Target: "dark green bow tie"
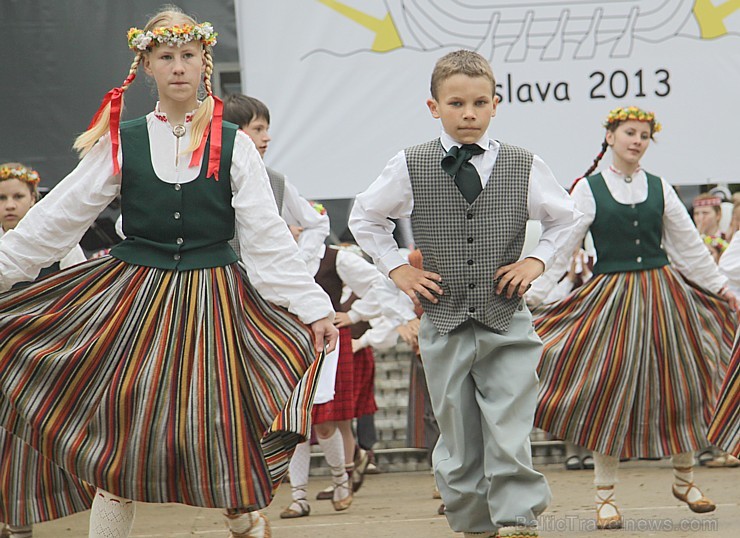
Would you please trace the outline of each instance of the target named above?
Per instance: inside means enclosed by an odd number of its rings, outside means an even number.
[[[473,203],[482,190],[480,177],[474,166],[469,162],[472,156],[482,154],[485,150],[476,144],[465,144],[461,146],[453,146],[442,159],[441,166],[446,173],[455,178],[455,182],[458,188],[469,204]]]

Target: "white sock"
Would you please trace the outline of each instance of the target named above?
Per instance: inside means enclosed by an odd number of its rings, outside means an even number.
[[[22,526],[16,526],[8,525],[7,528],[10,534],[10,538],[32,538],[32,525]]]
[[[687,496],[689,502],[696,502],[704,496],[697,486],[692,487],[687,484],[693,482],[694,452],[686,452],[672,455],[672,461],[674,477],[674,486],[678,492]]]
[[[615,517],[618,513],[615,507],[610,504],[601,504],[606,500],[610,498],[614,502],[614,486],[617,482],[617,474],[619,461],[618,457],[600,453],[593,451],[594,465],[594,483],[597,487],[596,491],[595,500],[599,513],[602,518]],[[609,488],[607,489],[598,489],[600,488]]]
[[[324,456],[331,470],[333,482],[335,486],[348,482],[348,476],[345,470],[345,456],[342,436],[337,428],[332,436],[326,439],[318,438],[319,444],[323,450]],[[351,491],[346,488],[335,488],[335,500],[340,500],[348,497]]]
[[[310,462],[310,441],[298,444],[289,465],[289,473],[293,503],[289,507],[296,512],[305,511],[308,504],[307,499],[307,486],[309,478]]]
[[[615,456],[606,455],[593,451],[594,465],[594,484],[597,486],[613,486],[618,482],[617,478],[617,474],[619,462],[619,458]]]
[[[131,500],[119,497],[98,488],[95,495],[92,505],[89,528],[89,538],[127,538],[130,534],[133,524],[135,512],[135,503]]]

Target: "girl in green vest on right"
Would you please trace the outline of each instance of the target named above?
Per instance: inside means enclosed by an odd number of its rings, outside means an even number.
[[[593,450],[596,493],[596,525],[599,529],[623,527],[614,492],[620,458],[672,458],[674,477],[672,494],[696,513],[712,512],[716,507],[693,482],[694,452],[708,445],[706,428],[715,404],[717,383],[729,358],[735,326],[733,312],[738,302],[717,268],[679,197],[667,181],[642,169],[639,163],[659,127],[653,113],[629,107],[612,109],[605,122],[606,134],[601,151],[583,178],[573,186],[572,195],[583,218],[551,269],[536,281],[527,296],[530,302],[537,305],[567,269],[568,256],[583,240],[589,228],[595,242],[596,258],[592,279],[561,301],[535,310],[535,327],[545,346],[539,368],[541,382],[534,425],[560,438]],[[608,148],[612,149],[612,164],[591,175]],[[702,286],[689,285],[684,278]]]

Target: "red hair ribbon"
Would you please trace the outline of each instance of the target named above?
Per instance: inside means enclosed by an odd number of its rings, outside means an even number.
[[[114,174],[120,173],[120,167],[118,161],[118,152],[120,144],[119,134],[120,120],[122,105],[122,98],[124,90],[122,87],[117,87],[110,90],[103,99],[101,105],[93,117],[88,127],[89,131],[98,121],[106,106],[110,103],[110,111],[109,128],[110,132],[112,149],[113,169]]]
[[[213,176],[216,181],[219,179],[218,174],[219,170],[222,145],[223,102],[216,95],[210,94],[214,101],[214,109],[212,119],[204,131],[201,142],[197,149],[193,152],[189,166],[197,166],[203,156],[209,133],[212,133],[206,177]]]

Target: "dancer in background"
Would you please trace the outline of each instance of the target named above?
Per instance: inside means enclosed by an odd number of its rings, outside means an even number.
[[[545,345],[539,369],[541,381],[535,425],[559,438],[594,450],[597,528],[619,528],[623,524],[614,493],[620,457],[650,458],[672,456],[674,478],[672,494],[700,514],[716,508],[693,481],[694,451],[706,445],[707,425],[716,397],[714,377],[721,362],[729,357],[729,345],[723,334],[705,335],[705,319],[731,319],[737,301],[709,254],[680,199],[668,182],[641,169],[640,162],[659,126],[653,114],[634,107],[612,109],[605,122],[606,134],[601,151],[583,178],[575,184],[571,194],[584,217],[549,271],[537,280],[529,293],[529,301],[537,305],[566,271],[570,254],[591,230],[597,256],[591,281],[561,301],[535,311],[535,326]],[[611,149],[612,165],[590,176],[607,150]],[[706,287],[704,291],[691,288],[669,262],[669,256],[683,276]]]
[[[33,524],[58,518],[89,509],[92,503],[95,488],[83,482],[40,455],[20,439],[12,435],[4,428],[0,427],[0,530],[0,536],[12,538],[31,538]],[[9,231],[15,228],[37,201],[40,178],[36,171],[21,163],[9,162],[0,165],[0,240]],[[85,256],[79,245],[75,245],[62,259],[41,270],[38,278],[85,261]],[[12,289],[19,289],[27,286],[27,282],[18,282]]]

